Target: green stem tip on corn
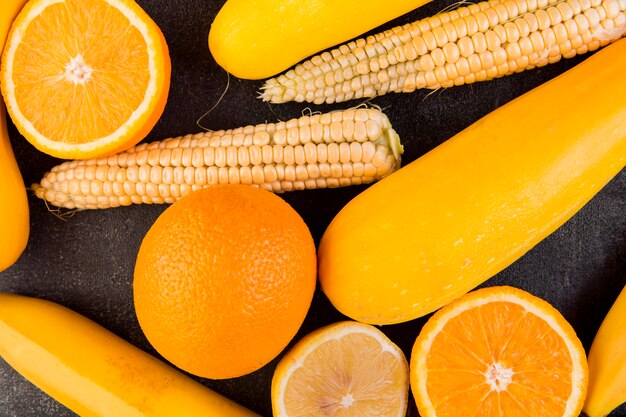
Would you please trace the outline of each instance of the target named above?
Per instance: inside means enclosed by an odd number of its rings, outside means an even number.
[[[143,203],[171,203],[195,190],[216,184],[246,184],[275,192],[365,184],[383,178],[399,168],[403,148],[386,115],[376,109],[352,109],[344,111],[302,117],[285,122],[252,126],[230,130],[202,133],[139,145],[125,152],[105,158],[77,161],[69,161],[55,167],[42,178],[41,183],[32,186],[36,196],[55,206],[73,209],[99,209]]]
[[[381,95],[391,92],[411,92],[423,88],[434,89],[488,80],[552,63],[597,49],[621,38],[626,32],[626,0],[491,0],[446,12],[346,44],[305,61],[283,75],[268,80],[262,88],[261,98],[272,103],[296,102],[332,103]]]

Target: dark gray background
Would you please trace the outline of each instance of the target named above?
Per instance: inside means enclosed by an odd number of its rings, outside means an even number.
[[[29,244],[21,259],[11,268],[0,274],[0,290],[52,300],[83,314],[143,349],[158,356],[145,339],[136,320],[132,302],[132,276],[136,255],[143,236],[166,206],[137,206],[101,211],[79,212],[65,222],[49,213],[44,203],[30,195],[31,233]],[[569,320],[587,350],[604,316],[626,282],[626,174],[624,170],[570,221],[506,270],[486,283],[490,285],[507,284],[527,290],[553,304]],[[196,120],[215,104],[226,86],[227,76],[214,62],[206,45],[210,24],[223,2],[207,0],[142,0],[138,1],[161,27],[169,44],[173,67],[170,98],[163,117],[146,140],[152,141],[199,131]],[[494,109],[573,66],[586,57],[578,57],[543,68],[489,82],[451,89],[428,95],[428,91],[381,97],[371,101],[385,109],[405,146],[404,164],[414,160]],[[204,121],[204,125],[216,130],[297,117],[308,104],[269,105],[255,99],[262,81],[245,81],[231,77],[230,87],[224,99]],[[69,416],[73,414],[41,392],[0,360],[0,417]],[[330,221],[340,208],[365,187],[296,192],[282,195],[304,218],[317,242]],[[199,380],[206,385],[263,415],[271,415],[270,382],[277,359],[250,376],[224,381]],[[37,152],[10,126],[12,142],[26,185],[39,181],[44,173],[60,161]],[[316,328],[343,319],[321,292],[317,291],[311,310],[296,340]],[[425,318],[403,324],[384,327],[384,331],[408,354]],[[383,27],[387,28],[438,12],[451,2],[439,0]],[[358,101],[332,106],[310,106],[321,111],[352,107]],[[626,405],[610,416],[626,416]]]

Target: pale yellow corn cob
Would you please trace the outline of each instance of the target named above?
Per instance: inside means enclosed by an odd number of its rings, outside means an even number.
[[[391,92],[411,92],[421,88],[434,89],[487,80],[549,64],[597,49],[622,37],[626,32],[626,0],[491,0],[446,12],[349,43],[305,61],[286,73],[267,81],[262,89],[261,99],[275,103],[296,102],[331,103],[381,95]]]
[[[52,205],[66,208],[95,209],[130,205],[134,203],[171,203],[195,190],[216,184],[245,184],[266,189],[274,192],[344,186],[369,183],[388,175],[399,168],[402,146],[386,115],[376,109],[353,109],[344,111],[303,117],[285,122],[244,127],[232,130],[202,133],[145,144],[141,144],[125,152],[105,158],[79,161],[69,161],[55,167],[37,184],[32,187],[37,197],[44,199]]]

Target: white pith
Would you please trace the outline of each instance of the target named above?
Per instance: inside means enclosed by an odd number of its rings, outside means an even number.
[[[88,82],[92,78],[93,69],[86,63],[82,54],[78,54],[78,55],[74,57],[66,64],[65,69],[65,77],[67,81],[71,82],[76,85],[82,85]]]
[[[507,387],[511,383],[514,373],[512,369],[506,367],[499,362],[495,362],[495,363],[491,365],[485,373],[486,382],[490,387],[491,391],[501,392],[502,391],[506,391]]]
[[[347,393],[342,399],[341,403],[344,408],[348,408],[352,406],[353,405],[355,401],[353,396],[351,393]]]

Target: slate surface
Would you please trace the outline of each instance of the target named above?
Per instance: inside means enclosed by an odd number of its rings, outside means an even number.
[[[79,212],[65,222],[48,212],[45,205],[31,195],[29,199],[31,214],[31,237],[25,253],[13,267],[0,274],[0,290],[52,300],[87,316],[139,347],[156,355],[139,329],[132,304],[132,273],[137,252],[143,236],[166,206],[137,206],[112,210]],[[626,170],[622,172],[571,220],[510,267],[484,285],[508,284],[527,290],[553,304],[572,324],[587,350],[604,316],[626,282]],[[217,102],[227,83],[227,74],[217,66],[210,55],[206,41],[210,24],[224,0],[140,0],[141,4],[163,30],[170,48],[173,65],[170,99],[162,119],[146,140],[151,141],[198,131],[196,120]],[[486,83],[456,88],[431,94],[427,91],[378,98],[371,101],[385,109],[405,145],[404,163],[414,160],[489,112],[580,62],[583,56],[542,68]],[[229,89],[223,101],[202,123],[215,130],[296,117],[308,106],[304,104],[270,106],[256,99],[261,82],[231,78]],[[73,414],[38,390],[0,360],[0,417],[69,416]],[[296,192],[283,196],[304,218],[317,242],[330,221],[343,205],[366,187],[354,187],[346,189]],[[263,415],[271,415],[270,382],[276,360],[257,372],[241,378],[224,381],[199,381]],[[38,181],[46,171],[59,162],[36,151],[10,126],[12,141],[26,185]],[[317,327],[344,319],[318,290],[312,308],[296,340]],[[408,354],[425,318],[382,329]],[[384,26],[385,29],[417,18],[432,15],[451,2],[439,0]],[[313,107],[322,111],[351,107],[358,101],[341,105]],[[626,416],[626,405],[610,416]]]

